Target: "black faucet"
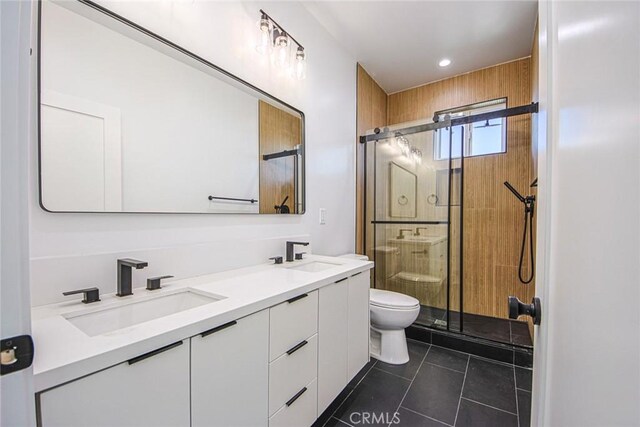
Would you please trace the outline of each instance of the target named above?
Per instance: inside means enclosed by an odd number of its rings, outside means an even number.
[[[134,294],[132,292],[132,268],[141,269],[147,267],[148,263],[146,262],[128,258],[117,260],[117,291],[116,295],[121,297]]]
[[[399,231],[399,235],[395,238],[398,239],[404,239],[405,237],[403,233],[405,231],[411,232],[414,230],[410,229],[400,229]]]
[[[307,242],[295,242],[287,241],[286,244],[286,262],[290,262],[294,261],[294,246],[296,245],[307,246],[310,244]]]

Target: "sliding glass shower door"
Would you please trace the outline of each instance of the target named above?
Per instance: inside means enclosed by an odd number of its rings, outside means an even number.
[[[459,270],[449,260],[459,260],[460,245],[450,244],[456,238],[449,224],[450,218],[456,215],[455,203],[459,203],[459,174],[451,173],[458,161],[447,158],[438,160],[434,155],[436,148],[433,130],[404,135],[399,132],[393,136],[366,145],[366,195],[365,242],[366,254],[376,263],[373,278],[375,288],[403,293],[419,300],[422,309],[416,323],[429,327],[444,328],[452,321],[449,314],[458,310],[459,300],[451,297],[450,287],[459,287]],[[448,134],[443,140],[445,153],[449,150],[450,143]]]

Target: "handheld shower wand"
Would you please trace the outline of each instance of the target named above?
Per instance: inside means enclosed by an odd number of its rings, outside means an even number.
[[[522,242],[519,261],[518,276],[520,281],[524,284],[528,284],[533,280],[534,276],[533,232],[533,220],[535,201],[535,196],[531,195],[525,197],[518,192],[507,180],[504,184],[524,206],[524,226]],[[527,238],[527,224],[528,222],[530,249],[530,274],[528,278],[523,278],[523,266],[524,254]]]

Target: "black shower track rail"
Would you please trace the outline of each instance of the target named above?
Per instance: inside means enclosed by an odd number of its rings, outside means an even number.
[[[413,126],[401,129],[389,130],[382,132],[380,128],[374,129],[374,134],[360,136],[360,143],[362,143],[395,137],[399,132],[403,135],[407,135],[429,131],[437,130],[443,128],[462,125],[480,121],[484,121],[499,118],[503,118],[526,114],[534,113],[538,113],[538,102],[526,105],[508,108],[500,110],[472,115],[425,124]]]

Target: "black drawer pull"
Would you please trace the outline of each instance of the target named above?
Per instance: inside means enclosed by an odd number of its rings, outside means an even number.
[[[294,353],[301,348],[308,344],[308,341],[304,340],[303,341],[296,345],[286,352],[288,356]]]
[[[292,303],[299,300],[304,298],[308,296],[309,295],[305,293],[292,298],[286,301],[289,303]]]
[[[339,280],[334,283],[339,283],[344,281],[348,279],[348,277],[346,277],[344,278]]]
[[[307,391],[307,389],[305,386],[304,388],[294,395],[290,400],[286,402],[286,406],[288,407],[292,405],[299,397]]]
[[[132,365],[139,362],[156,355],[162,353],[171,349],[179,346],[183,344],[183,341],[179,341],[172,344],[160,348],[128,360],[128,365]]]
[[[205,337],[212,334],[230,327],[236,325],[237,321],[236,322],[235,320],[219,326],[208,330],[201,333],[200,336],[204,338]]]
[[[358,275],[362,274],[362,272],[358,272],[360,273],[357,273],[351,276],[352,277],[354,277]]]

